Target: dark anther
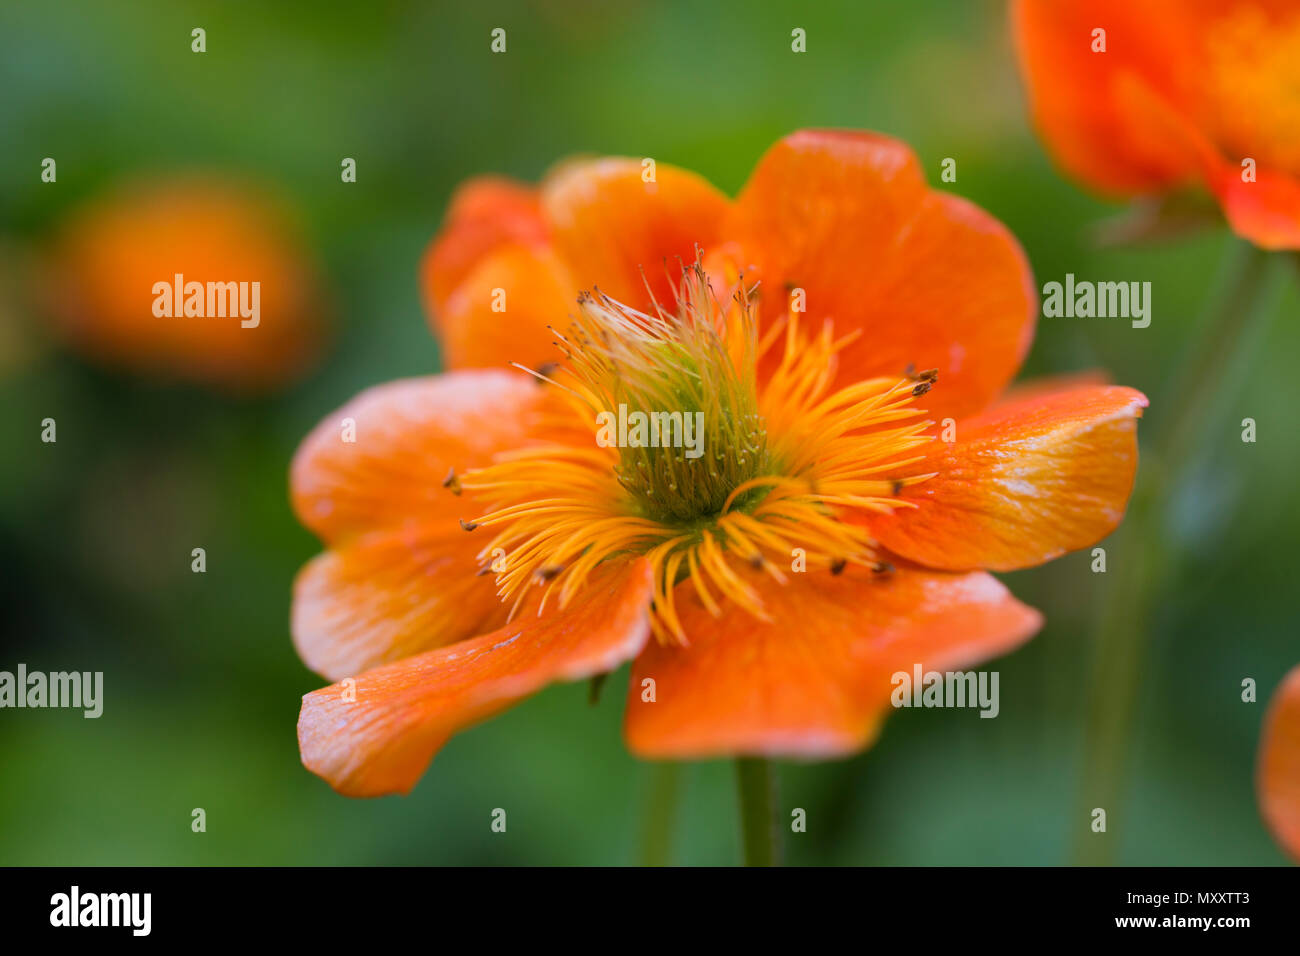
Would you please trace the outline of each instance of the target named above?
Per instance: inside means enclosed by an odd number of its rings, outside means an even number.
[[[559,364],[552,361],[541,364],[537,370],[538,376],[550,377],[558,370]],[[548,384],[539,377],[537,380],[539,385]]]
[[[872,570],[878,574],[886,574],[893,573],[896,569],[890,562],[879,562],[873,566]]]
[[[892,482],[892,494],[896,496],[901,494],[905,483],[900,480],[896,480]]]
[[[448,489],[454,494],[459,496],[462,492],[462,488],[453,467],[448,473],[442,484],[443,487]]]
[[[764,557],[759,553],[756,552],[749,557],[749,564],[756,570],[760,570],[764,565]]]
[[[553,565],[540,567],[535,573],[536,578],[539,583],[545,583],[554,579],[563,570],[563,566]]]
[[[832,574],[838,576],[843,572],[847,564],[846,559],[838,558],[831,563],[830,569]]]
[[[922,380],[934,383],[937,379],[939,370],[936,368],[931,368],[921,372],[918,377]]]
[[[458,519],[463,530],[468,531],[474,531],[478,526],[478,524],[474,522],[467,522],[463,519]]]
[[[914,397],[926,394],[932,387],[932,383],[928,381],[922,381],[912,389],[912,394]]]

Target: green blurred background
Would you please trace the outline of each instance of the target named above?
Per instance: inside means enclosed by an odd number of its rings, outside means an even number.
[[[765,147],[799,126],[879,129],[910,142],[936,184],[944,156],[958,160],[956,190],[1001,218],[1023,242],[1039,279],[1151,280],[1155,320],[1143,331],[1120,320],[1043,319],[1025,374],[1105,367],[1117,381],[1158,395],[1215,286],[1230,238],[1223,228],[1155,246],[1096,249],[1088,229],[1120,208],[1091,198],[1055,171],[1029,128],[1000,2],[651,3],[560,0],[507,3],[140,3],[4,3],[0,18],[0,224],[12,290],[19,250],[39,247],[66,214],[124,178],[193,167],[236,171],[269,187],[295,208],[327,281],[338,331],[326,359],[304,382],[272,399],[238,400],[97,368],[56,347],[5,364],[0,376],[0,584],[5,624],[0,669],[103,670],[106,706],[98,721],[69,710],[0,710],[0,864],[629,863],[639,861],[653,767],[630,758],[620,742],[623,671],[590,708],[585,685],[558,686],[451,742],[410,797],[358,802],[341,798],[300,766],[294,731],[300,695],[322,684],[294,656],[287,628],[291,578],[319,546],[288,510],[285,471],[300,438],[362,387],[440,367],[419,302],[416,266],[458,181],[488,170],[532,180],[567,153],[620,153],[688,166],[734,194]],[[1292,282],[1243,379],[1220,397],[1192,480],[1168,497],[1179,532],[1167,545],[1175,577],[1159,608],[1143,667],[1125,803],[1110,816],[1116,861],[1137,864],[1275,864],[1284,861],[1259,821],[1251,777],[1266,696],[1300,656],[1292,545],[1300,531],[1294,410],[1300,403],[1300,303]],[[848,761],[782,767],[782,806],[807,809],[808,832],[786,838],[791,864],[1065,864],[1088,821],[1078,796],[1090,653],[1088,627],[1099,584],[1084,552],[1005,580],[1048,619],[1039,637],[1001,662],[1001,717],[982,721],[974,711],[905,711],[890,718],[878,746]],[[684,864],[728,864],[739,859],[732,766],[722,762],[686,765],[670,858]],[[6,323],[40,321],[9,295]],[[40,444],[39,421],[58,418],[58,445]],[[39,182],[43,156],[58,157],[58,184]],[[508,54],[489,53],[489,31],[507,28]],[[1259,442],[1242,445],[1237,421],[1257,419]],[[190,573],[190,548],[207,548],[207,574]],[[1240,702],[1242,678],[1259,681],[1260,703]],[[341,157],[357,158],[358,182],[340,183]],[[207,53],[190,53],[190,29],[207,29]],[[807,30],[808,53],[790,53],[791,28]],[[508,810],[508,833],[489,830],[494,807]],[[206,809],[207,833],[191,833],[192,808]]]

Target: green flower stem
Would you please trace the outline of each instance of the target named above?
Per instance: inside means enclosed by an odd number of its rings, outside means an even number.
[[[675,828],[680,789],[680,765],[672,762],[660,762],[650,768],[650,782],[647,801],[647,809],[642,832],[642,861],[645,866],[669,866],[672,862],[672,841]]]
[[[1243,356],[1252,353],[1265,321],[1272,313],[1270,271],[1278,258],[1247,243],[1236,243],[1229,252],[1228,279],[1224,290],[1214,303],[1210,318],[1202,325],[1203,338],[1192,344],[1183,363],[1179,366],[1162,400],[1169,407],[1156,416],[1166,427],[1155,429],[1153,448],[1167,484],[1179,482],[1223,390],[1231,390]]]
[[[1120,813],[1140,676],[1151,629],[1151,612],[1176,554],[1165,524],[1166,507],[1194,458],[1211,418],[1220,410],[1244,359],[1261,337],[1265,318],[1271,314],[1276,284],[1269,280],[1273,257],[1251,245],[1236,243],[1231,251],[1227,280],[1201,326],[1199,334],[1162,396],[1151,407],[1150,438],[1144,449],[1137,484],[1125,519],[1107,549],[1116,559],[1106,576],[1092,642],[1094,657],[1088,706],[1082,783],[1083,813],[1077,819],[1076,859],[1086,865],[1107,865],[1114,860],[1119,835],[1126,829]],[[1095,807],[1107,811],[1107,834],[1094,833],[1089,825]]]
[[[736,763],[744,862],[744,866],[780,866],[780,831],[777,816],[777,778],[775,768],[770,761],[760,758],[738,758]]]

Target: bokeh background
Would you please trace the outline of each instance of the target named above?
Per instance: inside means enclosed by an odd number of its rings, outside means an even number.
[[[316,422],[365,386],[440,368],[419,300],[416,267],[457,181],[488,170],[535,181],[556,159],[578,152],[647,156],[695,169],[734,194],[761,152],[781,135],[803,126],[870,127],[908,140],[937,184],[942,158],[958,160],[956,190],[1004,220],[1023,243],[1038,277],[1152,281],[1155,319],[1145,331],[1120,320],[1043,319],[1025,374],[1098,368],[1157,397],[1221,277],[1231,238],[1222,227],[1156,245],[1098,248],[1091,228],[1121,211],[1060,177],[1029,129],[1001,2],[720,3],[553,0],[506,3],[44,3],[0,4],[0,606],[4,622],[0,669],[104,671],[104,716],[86,721],[77,710],[0,710],[0,864],[620,864],[640,861],[654,769],[625,753],[619,734],[625,671],[614,675],[594,708],[583,685],[558,686],[450,742],[411,796],[354,803],[300,767],[294,729],[301,695],[323,683],[297,661],[287,632],[291,578],[319,546],[289,512],[285,473],[297,443]],[[1297,504],[1300,300],[1290,283],[1245,372],[1220,394],[1192,480],[1169,492],[1171,587],[1160,599],[1143,666],[1121,819],[1111,813],[1115,861],[1131,864],[1281,864],[1257,814],[1252,776],[1266,695],[1300,658],[1294,544],[1300,532]],[[262,185],[293,211],[324,284],[334,334],[314,370],[277,395],[239,398],[91,364],[53,340],[30,284],[32,262],[74,210],[125,180],[194,169],[226,170]],[[791,864],[1068,864],[1089,821],[1081,802],[1083,729],[1092,659],[1088,628],[1099,582],[1084,552],[1005,579],[1048,619],[1039,637],[993,666],[1001,672],[1001,716],[981,721],[975,711],[900,711],[872,750],[844,762],[781,765],[783,806],[807,809],[808,833],[786,838]],[[719,762],[684,765],[670,859],[695,865],[739,860],[732,766]],[[1239,420],[1257,419],[1259,442],[1241,444]],[[40,160],[58,158],[58,183],[40,182]],[[39,422],[57,418],[58,444],[41,444]],[[508,53],[490,54],[489,32],[507,29]],[[1259,682],[1260,703],[1241,703],[1242,678]],[[358,182],[340,183],[342,157],[357,158]],[[508,834],[489,831],[494,807],[508,809]],[[207,548],[207,573],[190,573],[190,550]],[[807,30],[808,53],[790,52],[793,27]],[[207,53],[190,52],[190,30],[207,30]],[[206,809],[207,832],[191,832],[192,808]]]

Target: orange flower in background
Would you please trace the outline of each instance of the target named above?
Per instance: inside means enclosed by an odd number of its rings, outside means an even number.
[[[1300,2],[1284,0],[1014,0],[1013,24],[1034,120],[1055,157],[1069,174],[1105,193],[1123,196],[1156,194],[1196,183],[1214,193],[1233,231],[1266,249],[1300,249]]]
[[[268,391],[296,379],[317,359],[324,336],[318,280],[279,207],[259,192],[226,180],[196,176],[122,188],[78,210],[62,227],[50,259],[50,306],[60,334],[69,344],[95,360],[136,371],[241,392]]]
[[[1005,392],[1031,343],[1038,303],[1024,255],[1005,227],[969,202],[929,188],[915,157],[902,143],[876,134],[804,131],[782,140],[766,154],[735,201],[691,173],[659,163],[649,183],[638,159],[569,162],[535,188],[491,178],[464,185],[423,265],[424,283],[452,372],[372,388],[323,421],[298,450],[290,480],[297,515],[328,544],[296,580],[291,629],[304,662],[338,684],[305,695],[298,727],[303,763],[342,793],[359,797],[408,791],[449,736],[555,681],[588,678],[633,660],[624,724],[629,748],[645,758],[753,754],[827,758],[869,746],[889,708],[894,673],[969,666],[1017,647],[1040,627],[1041,615],[1017,601],[987,571],[1029,567],[1097,541],[1121,521],[1137,467],[1136,422],[1147,400],[1131,388],[1074,382]],[[537,371],[537,379],[505,368],[512,361]],[[342,440],[343,421],[355,424],[355,441]]]
[[[1300,667],[1295,667],[1283,680],[1273,697],[1264,723],[1260,744],[1257,777],[1257,785],[1262,815],[1279,844],[1300,863]]]

